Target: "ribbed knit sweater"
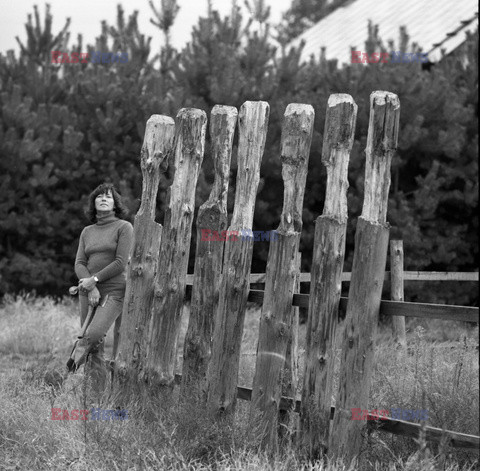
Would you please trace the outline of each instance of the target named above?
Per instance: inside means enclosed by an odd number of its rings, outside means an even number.
[[[129,222],[115,217],[113,211],[105,214],[97,214],[97,223],[84,228],[80,236],[79,245],[75,262],[75,272],[79,279],[95,276],[99,279],[97,286],[103,298],[106,294],[124,296],[126,281],[125,271],[133,239],[133,227]]]

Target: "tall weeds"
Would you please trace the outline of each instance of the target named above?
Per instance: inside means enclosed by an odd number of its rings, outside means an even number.
[[[212,420],[202,408],[196,407],[196,398],[184,397],[162,398],[158,395],[148,397],[132,397],[119,404],[107,392],[97,406],[105,409],[128,409],[128,421],[84,421],[52,420],[51,408],[68,410],[90,408],[86,379],[82,371],[74,375],[66,375],[64,368],[67,353],[79,325],[75,304],[70,299],[58,304],[49,298],[26,297],[6,298],[0,309],[0,353],[2,357],[0,378],[0,468],[43,470],[69,469],[80,470],[150,469],[167,470],[289,470],[334,471],[358,469],[404,471],[441,469],[451,471],[474,469],[476,457],[461,451],[449,449],[445,442],[433,447],[421,437],[417,442],[410,439],[372,432],[367,439],[358,463],[349,467],[339,462],[310,462],[302,458],[295,448],[295,431],[290,429],[288,440],[284,440],[279,454],[273,458],[259,451],[259,441],[248,425],[249,404],[239,400],[234,425]],[[408,338],[409,349],[402,351],[392,349],[388,335],[382,332],[376,350],[376,370],[372,386],[371,408],[429,409],[429,425],[478,435],[478,362],[474,337],[441,344],[429,341],[425,330],[418,329]],[[247,353],[253,348],[255,332],[246,332]],[[253,376],[248,360],[244,365],[245,380]],[[245,327],[257,325],[254,313],[250,313]]]

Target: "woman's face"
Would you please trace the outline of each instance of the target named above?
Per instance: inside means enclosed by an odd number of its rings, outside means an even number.
[[[103,194],[98,195],[95,199],[95,207],[96,211],[110,211],[114,209],[114,201],[113,196],[111,192],[111,190],[107,190],[107,192]]]

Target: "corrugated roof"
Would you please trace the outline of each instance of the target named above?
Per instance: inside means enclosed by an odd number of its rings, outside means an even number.
[[[410,38],[410,45],[414,42],[426,52],[431,63],[441,59],[441,50],[444,49],[447,54],[465,41],[465,31],[474,31],[478,25],[478,3],[474,0],[357,0],[339,8],[310,28],[289,44],[297,47],[303,39],[306,43],[302,55],[302,60],[307,62],[312,54],[318,59],[322,48],[325,48],[325,59],[337,59],[340,64],[351,62],[351,48],[364,52],[368,33],[368,20],[379,26],[379,35],[388,51],[388,41],[393,39],[395,48],[399,50],[399,28],[404,25]]]

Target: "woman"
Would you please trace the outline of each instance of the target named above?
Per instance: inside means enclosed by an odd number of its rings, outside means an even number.
[[[122,202],[121,197],[112,184],[104,183],[99,186],[90,194],[87,215],[93,224],[84,228],[80,236],[79,245],[75,262],[75,272],[79,279],[80,305],[81,320],[82,326],[86,318],[89,304],[97,308],[84,337],[86,344],[85,351],[77,363],[78,367],[88,359],[90,374],[94,388],[100,392],[104,391],[107,374],[104,358],[104,339],[109,329],[122,312],[126,283],[125,273],[133,237],[133,226],[127,221],[123,220],[127,212]]]

